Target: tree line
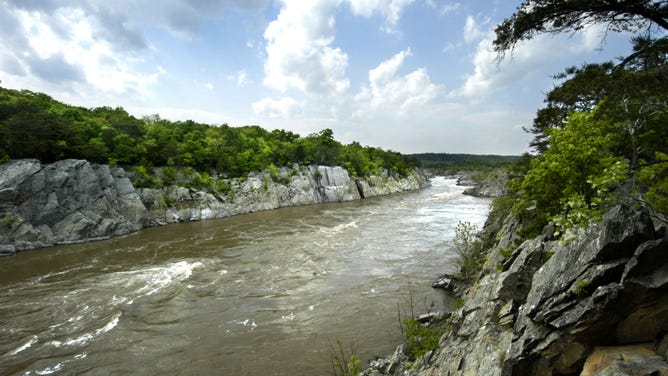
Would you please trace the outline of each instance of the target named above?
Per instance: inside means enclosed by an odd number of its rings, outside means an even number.
[[[409,156],[414,158],[421,162],[422,166],[426,169],[435,174],[446,175],[453,175],[463,171],[469,171],[488,172],[493,170],[507,167],[519,159],[519,156],[485,155],[441,153],[419,153],[417,154],[409,154]]]
[[[199,171],[216,171],[230,177],[241,177],[251,172],[295,164],[306,165],[340,165],[348,169],[353,177],[365,177],[386,170],[394,174],[405,175],[413,168],[419,166],[419,161],[396,152],[363,145],[355,142],[345,145],[335,140],[331,128],[303,137],[290,131],[282,130],[269,131],[255,125],[234,127],[224,124],[216,126],[191,121],[169,121],[156,115],[139,118],[132,116],[122,108],[100,107],[90,109],[64,104],[43,93],[37,93],[26,90],[13,90],[0,87],[0,159],[34,158],[46,163],[68,158],[85,159],[95,163],[142,166],[172,166],[189,167]]]
[[[532,125],[525,130],[533,134],[533,153],[525,155],[512,169],[516,177],[510,183],[511,195],[503,199],[522,220],[527,235],[535,235],[549,222],[555,222],[559,232],[586,225],[599,218],[606,209],[620,201],[645,202],[659,212],[668,213],[668,36],[668,1],[631,0],[627,1],[585,0],[528,0],[523,2],[513,15],[497,26],[494,46],[500,58],[518,44],[541,34],[579,31],[594,24],[603,24],[608,31],[621,31],[632,34],[633,52],[616,60],[570,67],[555,76],[556,86],[546,95],[544,107],[538,110]]]

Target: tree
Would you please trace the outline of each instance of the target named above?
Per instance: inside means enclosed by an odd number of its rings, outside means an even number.
[[[537,35],[547,33],[552,34],[566,32],[578,31],[590,25],[597,24],[604,24],[607,30],[623,32],[635,32],[655,26],[668,31],[668,1],[642,0],[525,0],[511,17],[505,20],[495,28],[496,37],[493,43],[495,49],[499,54],[513,49],[516,44],[522,41],[529,40]]]
[[[574,113],[569,116],[568,121],[562,129],[553,129],[549,131],[549,146],[543,154],[532,160],[530,169],[520,184],[520,199],[515,206],[515,212],[530,225],[527,232],[538,231],[550,221],[555,220],[564,230],[575,226],[586,225],[591,219],[596,219],[611,197],[612,193],[626,178],[628,160],[612,152],[613,146],[618,143],[615,133],[607,129],[613,125],[597,119],[594,113]]]
[[[478,228],[473,224],[467,221],[459,221],[455,229],[455,236],[453,240],[453,244],[458,256],[455,262],[459,268],[459,277],[463,280],[470,284],[474,283],[481,269],[481,266],[484,261],[482,258],[482,243],[478,237]]]

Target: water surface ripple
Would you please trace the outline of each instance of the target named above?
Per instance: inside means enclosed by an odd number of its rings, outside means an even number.
[[[0,259],[0,374],[21,375],[75,374],[84,375],[130,374],[135,375],[321,375],[331,371],[331,347],[339,340],[348,347],[352,345],[363,359],[392,351],[401,340],[397,311],[410,312],[409,289],[414,291],[414,308],[423,312],[433,305],[444,308],[444,296],[430,288],[428,283],[443,272],[454,270],[451,243],[457,221],[464,220],[483,226],[490,200],[465,196],[452,179],[436,178],[429,189],[350,203],[289,208],[224,219],[180,224],[148,229],[129,236],[93,243],[54,247]]]

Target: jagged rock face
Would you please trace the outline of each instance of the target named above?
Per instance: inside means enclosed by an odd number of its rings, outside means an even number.
[[[362,198],[355,182],[350,178],[347,171],[341,167],[318,166],[310,168],[310,172],[316,181],[317,187],[323,202],[342,202],[356,200]]]
[[[352,179],[343,167],[318,166],[283,168],[278,172],[279,182],[268,172],[253,173],[244,179],[235,179],[230,182],[232,192],[218,194],[177,186],[168,186],[158,189],[135,189],[127,174],[122,168],[94,164],[81,160],[65,160],[44,166],[35,160],[14,160],[0,166],[0,255],[10,255],[20,250],[37,248],[57,244],[91,240],[130,233],[145,227],[177,222],[229,217],[234,215],[292,206],[357,200],[364,197],[422,188],[427,185],[427,179],[416,173],[402,180],[391,177],[378,178],[379,183],[365,192],[364,187],[369,186],[369,182]]]
[[[466,189],[463,193],[469,195],[480,197],[497,197],[505,194],[507,189],[506,186],[509,176],[507,172],[495,171],[496,172],[489,173],[483,180],[478,183],[473,182],[473,184],[468,180],[464,180],[462,184],[457,183],[461,185],[472,185],[474,187]]]
[[[649,374],[665,374],[667,340],[664,335],[668,329],[668,237],[664,228],[657,232],[646,210],[619,205],[606,214],[600,223],[589,228],[570,241],[545,241],[543,237],[528,241],[516,249],[501,271],[491,271],[480,279],[469,291],[464,306],[452,315],[454,330],[441,339],[440,347],[420,371],[419,375],[556,375],[579,374],[590,354],[597,360],[592,349],[644,343],[657,355],[651,362]],[[635,363],[624,364],[612,362],[609,366],[597,368],[596,375],[613,374],[619,370],[646,369]]]
[[[66,243],[125,234],[142,229],[146,217],[146,210],[129,180],[125,177],[120,169],[110,169],[109,166],[93,165],[83,160],[64,160],[45,166],[34,160],[16,160],[0,166],[0,217],[4,219],[0,229],[0,243],[12,244],[16,250],[35,248],[60,243]]]
[[[668,375],[668,365],[663,357],[657,354],[652,345],[647,344],[635,345],[604,347],[595,347],[587,359],[580,376],[627,375],[636,375],[640,376],[649,375],[664,376]]]
[[[363,197],[373,197],[385,195],[403,191],[413,190],[417,187],[424,187],[427,183],[426,178],[425,177],[414,172],[402,179],[398,179],[393,176],[389,176],[385,171],[379,176],[372,176],[366,179],[358,179],[357,183],[359,190],[363,195]]]

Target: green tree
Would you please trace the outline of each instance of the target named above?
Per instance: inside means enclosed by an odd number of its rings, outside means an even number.
[[[530,169],[519,186],[521,199],[515,206],[515,212],[531,224],[529,231],[538,231],[551,220],[556,220],[564,229],[587,224],[591,219],[596,219],[609,200],[614,189],[627,178],[628,160],[611,152],[611,148],[616,142],[616,133],[607,131],[611,124],[596,119],[593,113],[574,113],[569,116],[567,124],[561,129],[551,129],[548,133],[550,137],[549,147],[543,154],[532,160]]]
[[[535,135],[532,145],[538,153],[525,177],[516,181],[515,187],[521,197],[515,211],[524,217],[530,217],[534,231],[550,220],[555,220],[564,228],[585,224],[600,213],[601,208],[613,199],[612,193],[632,194],[655,203],[660,209],[662,199],[668,193],[663,157],[668,151],[665,140],[668,136],[667,120],[668,94],[665,89],[668,85],[668,38],[664,36],[668,28],[668,1],[645,0],[613,1],[603,0],[528,0],[523,2],[514,14],[497,26],[494,47],[501,57],[519,43],[539,35],[578,31],[592,24],[604,24],[607,30],[632,33],[633,52],[616,63],[588,64],[578,68],[573,67],[554,77],[562,82],[546,96],[546,107],[539,110],[530,131]]]
[[[475,225],[467,221],[460,221],[455,228],[455,236],[453,240],[454,247],[457,254],[456,264],[459,268],[459,274],[460,278],[468,283],[473,283],[478,276],[482,266],[482,243],[478,237],[478,230]]]
[[[577,31],[594,24],[602,24],[606,26],[606,30],[624,32],[636,32],[656,26],[664,30],[668,30],[668,2],[652,0],[629,0],[621,1],[599,0],[524,0],[515,13],[495,28],[496,37],[493,43],[496,51],[502,54],[508,50],[512,50],[517,43],[531,39],[540,34],[552,34]]]

